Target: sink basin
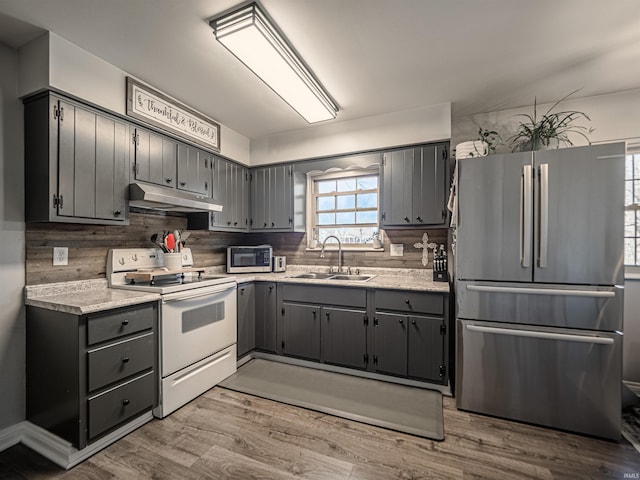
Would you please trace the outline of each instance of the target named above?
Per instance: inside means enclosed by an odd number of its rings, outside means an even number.
[[[318,279],[327,279],[331,278],[335,275],[334,274],[328,273],[319,273],[307,272],[309,273],[304,273],[293,276],[292,278]]]
[[[374,277],[374,275],[355,275],[341,274],[337,274],[330,277],[329,280],[333,280],[354,281],[366,281]]]

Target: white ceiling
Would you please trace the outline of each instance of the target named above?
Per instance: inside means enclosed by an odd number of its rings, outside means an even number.
[[[534,95],[540,103],[553,101],[576,89],[582,89],[574,96],[587,96],[640,88],[640,0],[261,0],[265,8],[340,106],[336,122],[452,101],[453,115],[465,115],[533,104]],[[0,0],[0,41],[15,48],[37,35],[37,26],[61,36],[248,137],[255,138],[308,127],[305,121],[215,41],[207,19],[234,6],[239,0]]]

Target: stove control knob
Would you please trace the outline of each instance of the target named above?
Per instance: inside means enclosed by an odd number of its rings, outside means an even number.
[[[138,261],[138,257],[137,254],[133,254],[132,256],[132,260],[134,261]]]
[[[126,264],[125,263],[125,261],[124,257],[122,257],[119,259],[119,263],[122,265]]]

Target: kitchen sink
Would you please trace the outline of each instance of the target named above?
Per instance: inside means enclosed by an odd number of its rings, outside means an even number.
[[[332,276],[327,279],[332,280],[355,281],[366,281],[374,277],[374,275],[354,275],[342,274],[338,274]]]
[[[354,275],[344,274],[324,273],[308,272],[292,276],[291,278],[312,279],[334,280],[351,281],[366,281],[374,277],[376,275]]]
[[[317,279],[328,279],[334,276],[334,274],[328,273],[321,273],[307,272],[309,273],[304,273],[293,276],[292,278]]]

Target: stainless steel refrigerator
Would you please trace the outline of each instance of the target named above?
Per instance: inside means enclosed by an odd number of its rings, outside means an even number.
[[[456,399],[458,408],[535,424],[614,439],[620,437],[623,309],[624,143],[460,159],[458,166],[458,218],[456,256],[457,348]]]

